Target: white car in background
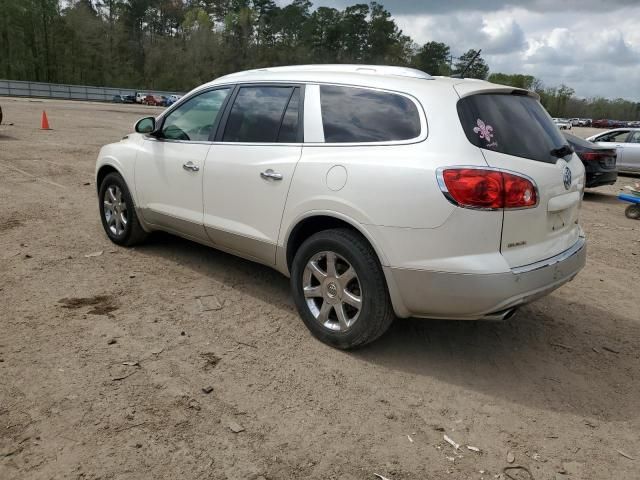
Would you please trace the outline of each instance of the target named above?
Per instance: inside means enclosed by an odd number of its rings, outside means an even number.
[[[146,98],[149,94],[144,92],[136,92],[135,98],[135,102],[139,104],[145,103],[144,102]]]
[[[431,77],[423,72],[399,67],[344,65],[317,65],[271,68],[235,73],[198,87],[158,116],[139,119],[134,133],[101,149],[96,166],[100,218],[107,236],[116,244],[128,246],[141,242],[152,230],[163,230],[269,266],[290,277],[292,295],[302,320],[316,337],[337,348],[351,348],[373,341],[388,328],[395,316],[474,320],[509,318],[519,306],[545,295],[571,280],[585,264],[587,246],[578,218],[585,182],[584,167],[541,106],[536,93],[476,80]]]
[[[183,95],[171,94],[173,95],[168,96],[166,102],[166,106],[169,106],[173,104],[183,97],[181,96]]]
[[[617,155],[616,164],[618,171],[634,173],[640,172],[640,128],[617,128],[591,136],[587,140],[603,146],[616,149]]]
[[[568,119],[560,118],[553,118],[553,121],[558,128],[562,130],[564,129],[569,130],[572,128],[572,124]]]

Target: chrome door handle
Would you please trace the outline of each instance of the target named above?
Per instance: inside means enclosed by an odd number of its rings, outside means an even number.
[[[283,175],[279,173],[275,172],[271,169],[267,169],[266,171],[260,173],[260,176],[264,179],[278,180],[282,180],[283,179]]]
[[[199,167],[197,165],[193,164],[194,163],[190,161],[188,162],[183,164],[183,169],[189,171],[193,171],[195,172],[199,171]]]

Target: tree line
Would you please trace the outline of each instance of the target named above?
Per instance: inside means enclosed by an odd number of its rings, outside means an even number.
[[[269,66],[314,63],[360,63],[411,66],[435,75],[460,74],[478,52],[472,48],[455,58],[448,45],[437,41],[419,45],[401,31],[388,10],[380,2],[360,3],[340,9],[325,7],[314,8],[310,0],[295,0],[281,7],[273,0],[0,0],[0,78],[10,79],[162,90],[185,91],[221,75],[240,70]],[[489,74],[489,66],[480,55],[466,72],[464,76],[495,81],[538,91],[546,108],[555,116],[609,117],[627,119],[640,118],[640,104],[619,100],[594,99],[580,100],[569,87],[548,88],[537,79],[526,75]]]

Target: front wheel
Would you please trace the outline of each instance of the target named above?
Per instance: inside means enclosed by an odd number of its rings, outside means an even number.
[[[395,317],[391,304],[383,272],[376,255],[369,243],[358,233],[348,229],[331,229],[314,234],[301,245],[293,259],[291,273],[291,286],[294,300],[302,320],[316,338],[336,348],[349,349],[364,345],[378,338],[388,329]]]
[[[114,172],[107,175],[101,183],[99,193],[99,208],[102,224],[105,231],[110,240],[119,245],[130,246],[140,243],[145,239],[147,235],[140,224],[135,211],[135,207],[130,193],[124,180],[120,174]]]

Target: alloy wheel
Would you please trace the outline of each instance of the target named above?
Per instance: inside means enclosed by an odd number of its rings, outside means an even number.
[[[126,201],[124,200],[122,190],[116,185],[110,185],[105,191],[103,200],[104,210],[104,216],[107,226],[112,234],[116,236],[121,236],[125,231],[128,221],[128,211]]]
[[[363,294],[360,281],[354,267],[343,257],[332,251],[322,251],[310,258],[305,267],[302,277],[302,286],[307,306],[316,320],[326,328],[333,331],[342,332],[346,331],[352,327],[358,319],[362,308],[362,298]]]

